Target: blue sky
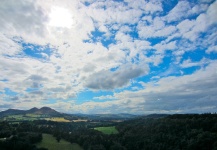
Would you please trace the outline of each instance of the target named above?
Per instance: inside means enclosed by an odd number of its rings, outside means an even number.
[[[0,104],[0,111],[10,108],[25,109],[48,106],[62,112],[71,113],[128,113],[139,114],[162,113],[193,113],[216,112],[217,106],[217,0],[184,0],[180,1],[176,0],[96,0],[53,0],[21,0],[16,1],[10,0],[2,0],[0,4]]]

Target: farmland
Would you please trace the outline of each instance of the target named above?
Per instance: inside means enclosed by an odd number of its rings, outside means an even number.
[[[43,134],[43,140],[35,146],[39,147],[43,147],[46,148],[50,150],[61,150],[59,149],[68,150],[82,150],[82,149],[79,145],[74,143],[72,145],[71,143],[66,141],[62,139],[61,138],[60,142],[57,142],[57,141],[52,135],[48,134]]]
[[[69,120],[64,119],[66,118],[60,117],[52,117],[50,118],[45,118],[45,120],[57,122],[72,122]]]
[[[161,115],[155,114],[153,115],[143,116],[133,119],[114,123],[113,121],[103,120],[97,122],[97,120],[93,120],[85,122],[56,122],[58,121],[64,121],[58,117],[50,116],[54,121],[41,120],[31,121],[25,121],[17,123],[10,121],[0,121],[0,149],[10,150],[16,148],[18,149],[33,150],[42,150],[42,147],[52,150],[59,149],[65,150],[69,149],[80,150],[80,149],[91,150],[101,149],[108,150],[112,150],[116,149],[121,150],[129,150],[154,149],[162,150],[173,149],[200,150],[205,149],[210,150],[217,149],[217,123],[217,114],[191,114]],[[20,119],[22,116],[11,115],[11,117]],[[41,116],[27,115],[26,116],[36,117],[36,118]],[[67,116],[62,118],[67,119]]]
[[[52,117],[48,115],[44,115],[30,114],[26,114],[24,115],[10,115],[3,118],[3,120],[8,121],[18,122],[21,121],[29,121],[40,120],[44,120],[58,122],[71,122],[71,121],[66,119],[63,117]]]
[[[94,129],[99,131],[105,134],[117,134],[118,132],[116,128],[114,127],[116,126],[112,126],[110,127],[98,127],[94,128]]]

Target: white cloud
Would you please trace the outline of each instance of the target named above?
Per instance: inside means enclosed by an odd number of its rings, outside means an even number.
[[[210,3],[214,0],[199,0],[200,3]]]
[[[129,84],[130,80],[130,79],[138,77],[144,75],[148,73],[149,69],[147,66],[142,66],[144,67],[129,64],[119,68],[115,71],[103,70],[99,72],[97,72],[88,77],[86,80],[85,86],[91,89],[102,90],[111,90],[117,88],[121,88]]]
[[[95,102],[92,101],[84,103],[80,105],[76,105],[72,106],[73,109],[82,111],[84,113],[110,113],[112,109],[112,113],[122,112],[135,113],[178,113],[183,113],[196,112],[201,113],[213,111],[215,110],[217,105],[216,100],[217,96],[215,91],[217,90],[216,86],[217,82],[217,73],[216,62],[212,62],[205,68],[203,68],[190,75],[179,76],[179,77],[174,76],[170,76],[162,78],[156,78],[158,79],[148,83],[141,83],[145,88],[137,91],[125,91],[118,93],[114,93],[113,97],[117,99],[113,101]]]
[[[196,5],[189,10],[188,9],[189,14],[193,14],[192,15],[196,14],[196,15],[203,12],[207,10],[208,6],[207,4],[198,4]]]
[[[122,23],[122,24],[126,23],[133,24],[137,22],[142,13],[142,11],[138,9],[131,9],[127,6],[121,3],[122,4],[112,1],[108,1],[103,3],[99,2],[96,2],[90,6],[91,7],[86,8],[89,16],[93,17],[94,19],[100,23],[104,23],[108,24],[115,23]],[[106,9],[105,10],[101,7],[106,7]]]
[[[17,54],[21,51],[22,47],[17,43],[11,39],[7,37],[3,34],[0,33],[0,54],[3,55],[8,55],[12,56]]]
[[[144,22],[145,21],[140,21],[137,27],[138,33],[141,39],[142,38],[151,38],[162,37],[166,37],[170,35],[176,31],[176,27],[171,25],[165,25],[164,21],[160,18],[159,17],[155,17],[150,23],[152,24],[148,25],[146,21]]]
[[[195,25],[195,21],[187,19],[184,20],[177,25],[177,27],[180,31],[181,33],[185,33],[191,30],[193,29],[191,28]]]
[[[152,83],[147,84],[143,91],[139,88],[132,92],[128,91],[117,93],[112,96],[99,96],[94,99],[106,99],[111,101],[89,102],[78,105],[74,104],[78,94],[88,88],[95,90],[113,90],[127,87],[133,90],[132,83],[133,79],[147,75],[151,76],[153,72],[149,69],[152,64],[156,67],[160,64],[164,63],[165,51],[172,51],[171,56],[172,61],[176,60],[176,62],[172,62],[181,68],[187,68],[193,66],[203,66],[215,64],[207,58],[205,58],[199,62],[192,62],[190,57],[187,61],[182,56],[186,51],[206,48],[207,56],[216,51],[216,37],[215,26],[217,21],[216,14],[216,1],[211,4],[205,2],[195,5],[187,1],[179,1],[177,5],[164,17],[163,7],[161,1],[155,0],[151,1],[137,0],[126,0],[125,3],[114,1],[88,1],[91,5],[85,6],[84,1],[76,0],[64,0],[64,2],[54,0],[41,0],[35,1],[27,0],[16,2],[9,0],[2,0],[0,4],[0,69],[1,73],[0,80],[0,91],[4,93],[0,99],[2,108],[11,107],[15,107],[26,108],[30,106],[42,106],[51,99],[58,99],[57,103],[48,105],[55,108],[62,107],[66,107],[68,112],[82,110],[89,113],[95,109],[99,112],[108,112],[109,108],[113,108],[115,112],[126,112],[130,109],[133,112],[149,112],[157,110],[162,111],[166,111],[163,106],[168,106],[172,111],[173,101],[164,99],[171,89],[180,94],[182,91],[175,91],[172,87],[184,90],[183,80],[186,79],[190,83],[185,86],[190,86],[196,83],[189,80],[202,74],[204,79],[206,77],[215,80],[213,73],[208,66],[205,70],[211,72],[211,74],[205,76],[202,69],[191,76],[178,77],[166,77]],[[12,96],[5,94],[5,87],[19,94]],[[158,109],[153,99],[160,99],[167,104],[160,103],[162,107]],[[169,82],[175,78],[179,81],[173,83],[170,89],[166,91],[168,85],[164,81]],[[64,19],[64,17],[58,16],[53,20],[53,14],[59,12],[70,19]],[[16,100],[13,104],[4,100]],[[200,33],[207,33],[204,37],[200,37]],[[151,95],[148,90],[151,90],[156,96]],[[23,50],[30,48],[28,54]],[[104,46],[101,40],[103,40],[108,45]],[[216,96],[211,93],[210,99]],[[104,32],[98,35],[97,31]],[[204,82],[200,84],[209,86]],[[191,89],[196,91],[196,86]],[[183,96],[179,101],[184,101]],[[40,58],[33,56],[38,54]],[[173,74],[175,69],[170,70]],[[188,109],[198,109],[192,107]],[[172,95],[170,98],[176,97]],[[164,76],[159,73],[159,76]],[[164,97],[159,98],[159,95]],[[202,100],[205,96],[202,95]],[[172,104],[170,108],[169,103]]]
[[[153,37],[164,37],[168,36],[172,34],[176,31],[176,27],[174,26],[168,26],[160,30],[158,30],[154,33]]]
[[[216,7],[217,9],[217,1],[216,1],[212,3],[209,7],[206,14],[207,14],[207,18],[208,18],[210,24],[216,24],[217,20],[217,16],[215,15],[217,12]]]
[[[171,41],[173,42],[165,43],[163,42],[155,45],[153,46],[157,51],[157,53],[162,53],[166,50],[173,50],[177,48],[176,43],[176,41]]]
[[[177,21],[185,17],[187,17],[185,16],[189,14],[186,12],[189,12],[187,11],[191,9],[190,5],[188,1],[179,1],[177,5],[173,8],[165,18],[165,19],[169,22]]]
[[[178,1],[178,4],[164,17],[165,21],[169,22],[167,23],[179,21],[186,18],[190,16],[190,17],[196,15],[197,15],[206,11],[208,7],[208,5],[207,4],[195,3],[187,1],[183,0],[185,1]]]
[[[163,62],[164,55],[160,54],[152,56],[150,58],[150,62],[151,62],[155,65],[153,66],[157,66]]]
[[[0,15],[1,17],[0,22],[1,20],[0,30],[5,32],[6,31],[11,31],[15,30],[16,33],[16,31],[27,32],[37,34],[40,36],[41,36],[45,33],[44,32],[45,29],[43,24],[47,19],[46,15],[43,12],[41,8],[37,6],[33,3],[31,1],[25,0],[21,2],[15,1],[17,2],[15,2],[11,0],[7,0],[7,1],[4,0],[0,2]]]
[[[115,38],[117,41],[126,42],[131,42],[132,40],[131,36],[123,33],[124,32],[118,32],[115,37]]]
[[[184,61],[183,62],[180,66],[183,68],[187,68],[197,66],[202,67],[210,63],[210,60],[208,59],[202,58],[204,59],[199,60],[201,61],[196,62],[192,62],[192,60],[188,59]]]
[[[154,1],[150,1],[142,5],[142,4],[138,2],[138,5],[140,5],[140,8],[147,14],[153,14],[159,12],[161,12],[163,10],[162,7],[161,3],[158,1],[152,0]]]
[[[216,1],[212,3],[208,8],[206,12],[207,13],[203,13],[198,16],[194,22],[194,26],[191,24],[190,23],[191,30],[188,30],[190,31],[186,33],[185,32],[184,37],[192,41],[194,41],[199,37],[199,33],[201,33],[206,32],[209,27],[213,25],[216,25],[217,21],[217,18],[215,14],[217,13],[217,9],[216,11],[217,5],[217,1]]]
[[[206,52],[209,53],[213,52],[217,52],[217,46],[215,45],[216,46],[212,46],[208,48]]]
[[[114,96],[110,95],[106,95],[104,96],[94,97],[93,99],[103,100],[114,99]]]

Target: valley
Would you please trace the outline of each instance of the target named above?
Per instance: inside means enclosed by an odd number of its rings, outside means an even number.
[[[58,112],[50,108],[46,107],[46,110],[44,107],[39,109],[34,109],[24,111],[22,110],[9,110],[0,112],[1,119],[0,124],[0,149],[7,150],[54,150],[58,149],[71,150],[138,150],[144,149],[149,150],[213,150],[217,149],[217,114],[160,114],[140,115],[140,116],[125,114],[95,114],[91,115],[81,114],[66,114]]]
[[[43,107],[39,109],[34,107],[34,108],[27,110],[9,109],[5,111],[0,112],[0,121],[19,122],[27,121],[42,120],[52,121],[59,122],[90,122],[94,124],[94,123],[105,122],[121,122],[128,119],[132,118],[137,117],[136,115],[126,114],[91,114],[93,115],[85,114],[69,114],[61,113],[55,110],[48,107]]]

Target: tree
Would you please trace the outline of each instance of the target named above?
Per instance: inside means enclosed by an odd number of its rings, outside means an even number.
[[[56,138],[57,142],[60,142],[61,138],[61,136],[59,134]]]

